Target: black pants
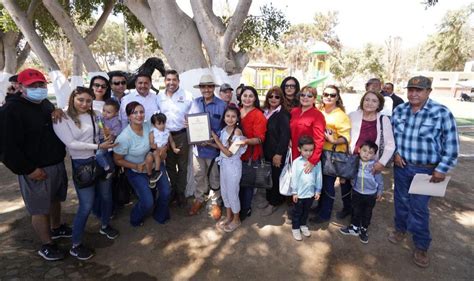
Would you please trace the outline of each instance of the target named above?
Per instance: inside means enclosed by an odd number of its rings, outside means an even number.
[[[187,180],[188,161],[189,153],[189,145],[187,141],[187,136],[186,132],[183,132],[172,136],[177,148],[180,148],[180,152],[176,155],[172,150],[170,145],[167,152],[166,163],[166,169],[170,179],[171,186],[173,191],[184,194],[185,188],[186,190]]]
[[[278,168],[272,165],[272,179],[273,185],[271,189],[267,189],[266,192],[266,199],[272,206],[276,206],[281,205],[284,201],[285,197],[284,196],[280,194],[279,187],[279,178],[281,174],[283,168],[283,164]]]
[[[301,224],[302,225],[307,225],[307,221],[310,209],[314,199],[314,197],[310,197],[312,198],[305,198],[301,199],[299,198],[297,203],[295,205],[292,214],[292,229],[300,229]]]
[[[377,195],[376,194],[368,195],[361,194],[353,190],[352,195],[352,206],[353,206],[351,222],[354,226],[366,228],[367,229],[370,224],[371,219],[372,215],[372,211],[376,203],[376,199]]]

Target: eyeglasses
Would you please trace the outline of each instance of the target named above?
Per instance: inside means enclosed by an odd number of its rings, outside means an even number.
[[[296,87],[296,85],[294,84],[287,84],[283,87],[288,88],[290,88],[295,89]]]
[[[309,98],[313,98],[314,97],[313,94],[307,93],[304,93],[300,94],[301,99],[302,98],[306,98],[304,97]]]
[[[277,95],[272,95],[267,98],[271,99],[273,99],[271,98],[279,100],[281,97]]]
[[[107,89],[107,85],[103,84],[94,83],[93,86],[94,87],[98,88]]]
[[[333,98],[337,97],[337,94],[335,94],[323,93],[323,97],[329,97]]]
[[[128,83],[125,81],[115,81],[117,82],[112,82],[112,84],[116,86],[121,85],[125,85]]]

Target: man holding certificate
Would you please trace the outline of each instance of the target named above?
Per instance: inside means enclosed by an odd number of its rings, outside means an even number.
[[[214,92],[216,85],[211,75],[203,75],[200,80],[199,84],[193,87],[200,89],[202,96],[193,100],[188,118],[188,137],[190,143],[196,143],[193,147],[193,157],[192,161],[195,185],[195,200],[189,212],[189,215],[197,215],[204,202],[204,196],[209,190],[209,185],[211,189],[210,196],[212,204],[212,208],[211,212],[214,219],[219,220],[221,216],[221,211],[218,204],[220,199],[220,183],[218,167],[214,160],[219,154],[219,150],[212,146],[208,145],[211,138],[211,129],[214,133],[218,134],[221,128],[221,122],[226,106],[225,102],[215,96]],[[201,137],[206,134],[204,139]]]
[[[430,182],[437,183],[444,181],[447,172],[456,165],[459,148],[459,142],[455,120],[448,108],[430,99],[431,87],[431,80],[423,76],[419,76],[409,79],[407,87],[407,95],[409,102],[397,106],[393,112],[392,119],[396,149],[394,160],[394,177],[395,231],[389,235],[388,240],[396,245],[404,239],[407,231],[412,234],[415,247],[413,258],[414,263],[421,267],[429,267],[429,257],[427,253],[431,240],[429,225],[429,210],[428,206],[431,196],[425,195],[408,193],[412,180],[416,174],[426,174],[431,175]]]

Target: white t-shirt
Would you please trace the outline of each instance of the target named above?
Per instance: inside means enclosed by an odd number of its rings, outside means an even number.
[[[120,111],[120,119],[122,123],[122,130],[128,125],[128,119],[125,111],[127,104],[133,101],[139,102],[144,108],[145,112],[145,122],[150,123],[151,116],[155,113],[159,113],[160,111],[157,100],[158,100],[158,96],[155,92],[151,90],[146,97],[141,96],[135,89],[130,91],[130,93],[123,97],[121,102]]]
[[[181,88],[179,88],[171,97],[167,96],[166,91],[162,92],[158,94],[158,105],[162,113],[163,113],[167,116],[166,127],[171,131],[179,131],[184,128],[185,117],[189,112],[193,99],[193,97],[191,93]]]
[[[160,148],[165,146],[168,142],[170,134],[170,129],[169,131],[166,127],[164,131],[161,131],[157,129],[157,128],[153,127],[152,130],[154,137],[154,143]]]

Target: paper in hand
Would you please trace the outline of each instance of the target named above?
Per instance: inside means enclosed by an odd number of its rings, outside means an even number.
[[[237,142],[233,142],[231,146],[230,145],[229,150],[232,154],[236,154],[236,153],[238,150],[240,146],[241,145]]]
[[[451,177],[452,176],[446,176],[445,180],[441,182],[437,183],[429,182],[432,176],[427,174],[416,174],[414,177],[410,186],[409,193],[412,194],[416,194],[433,196],[444,197],[446,191],[447,185]]]

